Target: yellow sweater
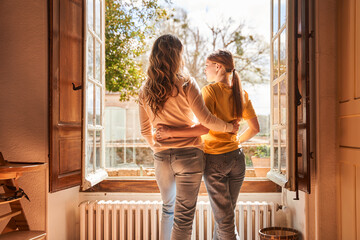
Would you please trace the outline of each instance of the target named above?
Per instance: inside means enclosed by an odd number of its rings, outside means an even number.
[[[226,122],[230,122],[236,119],[234,116],[234,109],[232,88],[225,84],[220,82],[218,82],[206,86],[202,89],[202,93],[205,104],[211,113],[218,117]],[[204,149],[205,153],[212,154],[220,154],[230,152],[235,150],[239,148],[239,143],[236,135],[229,133],[218,131],[210,130],[208,134],[202,136],[204,143]],[[244,91],[244,99],[245,99],[243,112],[242,115],[242,119],[247,120],[256,117],[256,115],[251,102],[246,91]]]

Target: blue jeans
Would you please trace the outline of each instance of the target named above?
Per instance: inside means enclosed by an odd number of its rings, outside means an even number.
[[[213,237],[213,240],[232,240],[239,239],[236,229],[234,219],[235,217],[234,212],[237,200],[245,175],[246,168],[245,163],[245,157],[240,148],[236,150],[228,153],[213,155],[215,154],[205,154],[206,164],[204,175],[204,179],[214,216],[215,222]]]
[[[191,238],[192,226],[196,205],[198,193],[204,168],[204,155],[203,151],[197,148],[181,148],[179,149],[169,149],[154,154],[155,163],[155,175],[160,191],[163,203],[162,210],[160,238],[162,240],[187,240]]]

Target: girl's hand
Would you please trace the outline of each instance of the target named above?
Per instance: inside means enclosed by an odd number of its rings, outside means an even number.
[[[171,134],[171,132],[170,127],[169,127],[165,125],[160,124],[156,125],[158,126],[156,130],[155,135],[157,141],[161,141],[172,137]]]

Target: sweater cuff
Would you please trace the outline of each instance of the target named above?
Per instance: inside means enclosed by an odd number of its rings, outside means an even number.
[[[225,132],[232,132],[233,130],[233,124],[231,123],[226,123],[226,127]]]

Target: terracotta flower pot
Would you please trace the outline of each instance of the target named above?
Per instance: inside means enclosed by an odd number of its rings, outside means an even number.
[[[267,172],[270,171],[270,166],[271,168],[270,161],[270,157],[262,158],[257,157],[253,156],[251,158],[253,165],[255,171],[256,177],[266,177]]]

